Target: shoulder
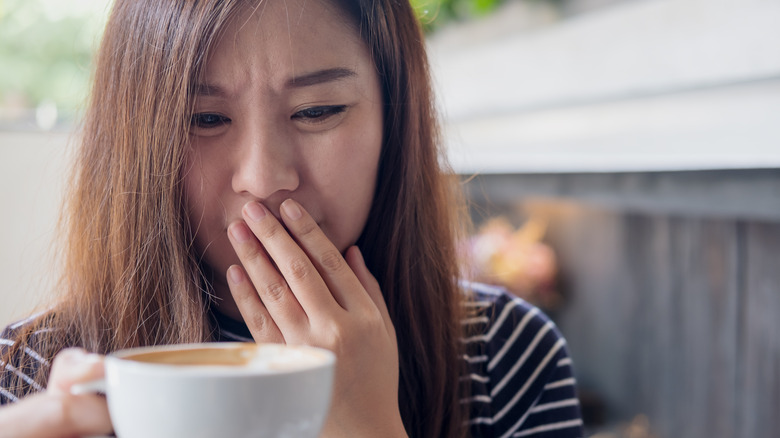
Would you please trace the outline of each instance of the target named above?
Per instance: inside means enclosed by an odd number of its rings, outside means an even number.
[[[499,436],[529,436],[542,431],[550,432],[551,437],[576,437],[582,435],[579,403],[576,397],[572,365],[564,338],[552,320],[535,306],[501,288],[475,283],[463,283],[470,298],[465,302],[471,312],[464,323],[470,333],[464,340],[471,387],[470,399],[472,435],[476,437]]]
[[[46,338],[51,329],[45,326],[41,327],[38,323],[47,319],[45,313],[40,313],[5,327],[0,333],[0,405],[15,402],[26,395],[44,390],[46,384],[45,379],[50,368],[50,359],[40,348],[42,339]]]
[[[466,303],[470,315],[464,323],[470,324],[473,335],[466,339],[466,343],[481,343],[486,348],[485,352],[491,355],[490,369],[504,368],[506,355],[511,349],[527,351],[531,347],[537,347],[553,356],[560,350],[565,350],[565,341],[552,320],[538,308],[519,297],[512,295],[502,288],[476,283],[464,283],[471,297]]]

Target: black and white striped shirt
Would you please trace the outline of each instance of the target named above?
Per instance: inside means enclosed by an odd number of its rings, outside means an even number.
[[[501,289],[479,284],[469,284],[474,293],[474,300],[466,304],[485,309],[462,323],[474,325],[469,332],[477,334],[465,339],[467,353],[463,360],[467,361],[470,374],[464,378],[471,381],[471,396],[463,402],[471,405],[470,425],[472,437],[497,437],[572,438],[584,436],[580,408],[575,389],[576,383],[572,370],[572,362],[568,354],[565,341],[552,321],[537,308]]]
[[[461,322],[475,335],[463,339],[466,349],[465,360],[470,374],[461,378],[461,383],[470,384],[470,397],[461,401],[470,405],[469,427],[473,438],[498,438],[521,437],[546,438],[578,438],[584,436],[579,404],[576,394],[571,360],[568,355],[565,341],[552,321],[538,309],[521,299],[510,295],[503,290],[480,284],[466,284],[473,293],[473,299],[464,304],[471,307],[470,317]],[[28,377],[29,370],[18,369],[11,363],[0,363],[0,404],[15,402],[24,394],[42,390],[42,384]],[[218,318],[218,341],[253,341],[246,326],[236,321]],[[0,352],[14,345],[14,332],[25,324],[27,320],[8,326],[0,335]],[[29,347],[20,352],[33,359],[32,363],[48,369],[50,361]],[[8,384],[12,379],[26,383],[25,388],[10,388]]]

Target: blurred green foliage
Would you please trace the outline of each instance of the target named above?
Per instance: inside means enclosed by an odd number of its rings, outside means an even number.
[[[0,0],[0,106],[33,107],[43,101],[52,101],[67,114],[82,106],[88,88],[92,57],[101,30],[104,17],[95,15],[96,3],[61,1],[59,6],[53,6],[53,1],[39,0]]]
[[[427,32],[431,32],[449,22],[454,21],[459,21],[482,16],[489,13],[506,0],[411,0],[411,3],[415,10],[420,21]]]

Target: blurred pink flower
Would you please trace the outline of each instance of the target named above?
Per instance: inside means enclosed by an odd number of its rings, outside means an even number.
[[[547,226],[540,221],[531,219],[517,229],[505,217],[498,217],[489,220],[480,227],[476,234],[471,237],[464,251],[466,266],[476,280],[503,286],[515,294],[537,305],[548,308],[557,306],[560,299],[559,295],[555,289],[556,285],[557,265],[555,253],[550,246],[542,242]]]

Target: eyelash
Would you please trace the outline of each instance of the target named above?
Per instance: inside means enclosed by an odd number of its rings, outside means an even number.
[[[229,118],[218,114],[210,113],[200,113],[192,115],[191,120],[191,126],[203,129],[209,129],[216,128],[231,122]]]
[[[323,122],[331,117],[344,112],[346,109],[346,105],[335,105],[331,106],[319,106],[306,108],[297,112],[291,116],[291,119],[296,119],[301,120],[307,123],[314,123],[314,124]]]
[[[297,112],[290,117],[294,120],[297,119],[309,123],[321,123],[333,116],[342,113],[346,110],[346,105],[334,105],[332,106],[319,106],[306,108]],[[220,127],[231,122],[231,119],[222,115],[213,113],[198,113],[191,116],[191,126],[202,129],[211,129]]]

